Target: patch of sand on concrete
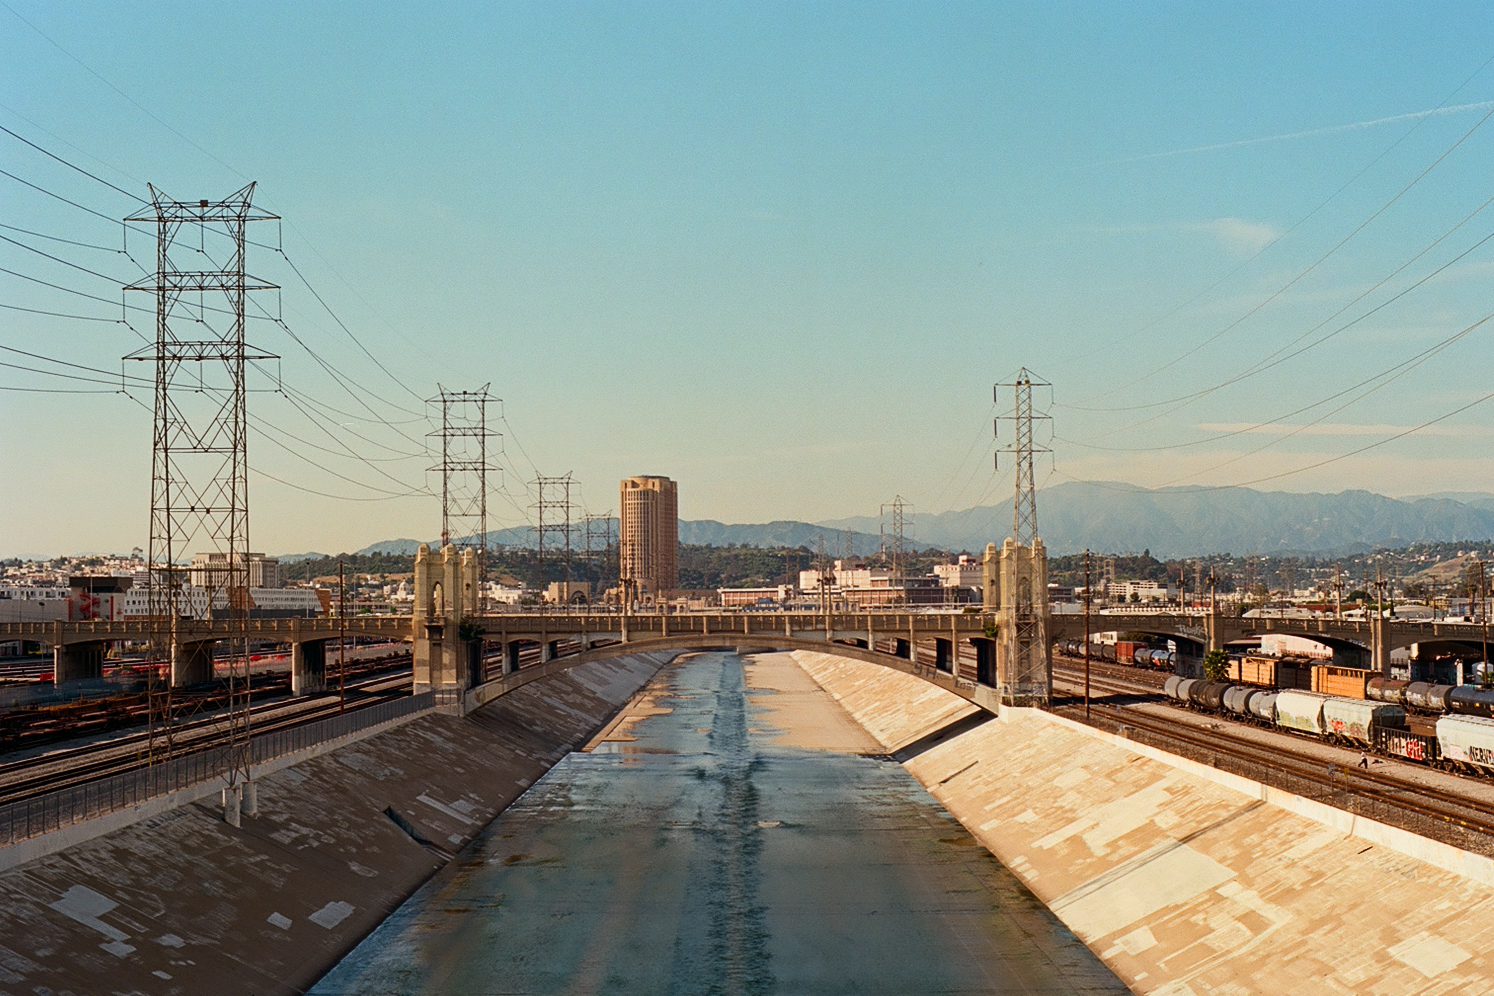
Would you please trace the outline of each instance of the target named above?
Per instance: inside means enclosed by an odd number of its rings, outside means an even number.
[[[744,657],[749,701],[761,711],[759,723],[779,730],[772,742],[787,746],[805,749],[879,754],[884,749],[842,706],[811,677],[789,653],[762,653]]]

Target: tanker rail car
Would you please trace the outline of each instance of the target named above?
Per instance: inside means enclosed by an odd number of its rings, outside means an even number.
[[[1177,651],[1153,647],[1132,641],[1119,641],[1115,643],[1090,643],[1090,657],[1095,660],[1125,664],[1171,673],[1177,668]],[[1057,652],[1073,657],[1084,657],[1085,648],[1083,640],[1067,639],[1056,643]]]
[[[1399,705],[1405,708],[1435,714],[1454,714],[1494,719],[1494,689],[1470,685],[1450,685],[1387,678],[1377,675],[1366,682],[1365,694],[1368,699]]]
[[[1224,682],[1174,677],[1165,682],[1164,694],[1173,701],[1202,711],[1227,715],[1284,730],[1289,730],[1401,759],[1486,776],[1494,776],[1494,718],[1481,715],[1446,714],[1437,719],[1435,736],[1409,730],[1406,708],[1396,702],[1339,696],[1294,689],[1280,691]],[[1423,701],[1433,701],[1424,690],[1416,691]]]

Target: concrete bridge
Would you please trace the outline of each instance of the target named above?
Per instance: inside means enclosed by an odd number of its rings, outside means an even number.
[[[1414,646],[1452,651],[1481,652],[1484,628],[1478,623],[1374,618],[1357,620],[1326,617],[1261,616],[1257,617],[1231,616],[1206,610],[1182,612],[1175,610],[1154,611],[1121,609],[1095,612],[1089,621],[1092,632],[1112,631],[1131,632],[1172,639],[1200,658],[1206,651],[1270,635],[1292,635],[1316,641],[1333,650],[1335,663],[1388,673],[1391,650]],[[1049,627],[1054,639],[1083,639],[1085,624],[1082,614],[1055,613]]]
[[[0,623],[0,638],[37,641],[53,648],[55,681],[61,684],[100,676],[109,643],[157,641],[171,645],[171,681],[179,687],[211,680],[215,644],[242,633],[252,640],[285,643],[291,647],[293,691],[304,695],[326,688],[327,644],[342,635],[410,642],[415,652],[416,691],[446,688],[470,693],[488,685],[508,687],[526,655],[543,665],[560,656],[562,645],[581,648],[565,657],[566,666],[620,652],[711,647],[827,650],[928,678],[974,701],[997,686],[996,613],[943,610],[834,612],[742,611],[634,612],[548,608],[450,615],[320,617],[246,620],[180,620],[172,627],[145,619]],[[1331,647],[1338,662],[1386,671],[1391,650],[1416,645],[1477,652],[1484,632],[1479,624],[1436,621],[1276,617],[1242,618],[1217,613],[1137,610],[1095,612],[1090,619],[1090,630],[1134,632],[1175,640],[1195,655],[1275,633],[1305,637]],[[1050,640],[1083,638],[1083,615],[1056,612],[1047,618]],[[476,705],[492,696],[477,693]]]
[[[714,647],[826,650],[916,674],[973,700],[994,687],[995,649],[986,629],[991,616],[982,613],[885,611],[827,613],[714,611],[678,613],[549,609],[448,615],[327,617],[247,620],[179,620],[174,627],[145,620],[0,623],[0,638],[33,640],[53,647],[55,679],[59,684],[101,676],[107,645],[113,642],[143,643],[153,640],[172,645],[171,678],[178,687],[211,680],[215,644],[241,634],[254,641],[286,642],[291,647],[293,692],[306,695],[326,688],[327,645],[342,635],[410,642],[415,652],[416,692],[440,688],[474,692],[490,684],[493,691],[528,682],[561,654],[562,645],[581,649],[560,659],[566,667],[623,652]],[[538,666],[520,667],[521,658],[538,656]],[[476,705],[494,696],[483,691],[472,698]]]
[[[404,641],[412,644],[414,690],[442,690],[471,708],[530,678],[514,678],[536,665],[547,672],[565,644],[565,667],[622,652],[723,647],[828,651],[918,675],[979,704],[1047,702],[1051,685],[1051,644],[1059,639],[1083,637],[1085,618],[1072,612],[1051,613],[1046,602],[1046,558],[1039,539],[1029,549],[1008,541],[997,556],[988,549],[988,604],[977,610],[755,611],[645,612],[550,608],[486,611],[477,604],[478,568],[473,550],[419,548],[415,562],[415,598],[413,615],[231,620],[151,620],[0,623],[0,638],[34,640],[52,646],[57,684],[101,677],[107,645],[121,640],[170,648],[171,684],[182,687],[212,679],[216,643],[233,638],[290,644],[293,693],[309,694],[326,688],[327,643],[342,635]],[[1272,633],[1304,636],[1332,648],[1337,662],[1388,673],[1390,650],[1417,643],[1471,651],[1481,646],[1484,628],[1476,624],[1372,618],[1367,620],[1285,617],[1240,618],[1209,611],[1186,612],[1117,609],[1092,614],[1090,630],[1143,633],[1174,640],[1196,654]]]

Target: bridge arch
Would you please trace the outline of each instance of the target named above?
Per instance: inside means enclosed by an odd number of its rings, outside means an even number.
[[[467,709],[477,708],[532,681],[584,664],[639,653],[669,651],[745,650],[758,652],[800,650],[822,653],[886,667],[918,678],[952,693],[992,713],[998,712],[999,700],[995,687],[962,679],[931,664],[916,664],[909,659],[847,643],[764,634],[703,634],[695,633],[610,644],[523,668],[482,684],[467,693]]]

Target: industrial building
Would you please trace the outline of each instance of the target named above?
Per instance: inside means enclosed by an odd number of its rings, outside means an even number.
[[[667,477],[647,475],[623,479],[620,486],[619,535],[620,578],[630,599],[645,600],[657,599],[678,588],[678,568],[679,552],[677,484]]]

